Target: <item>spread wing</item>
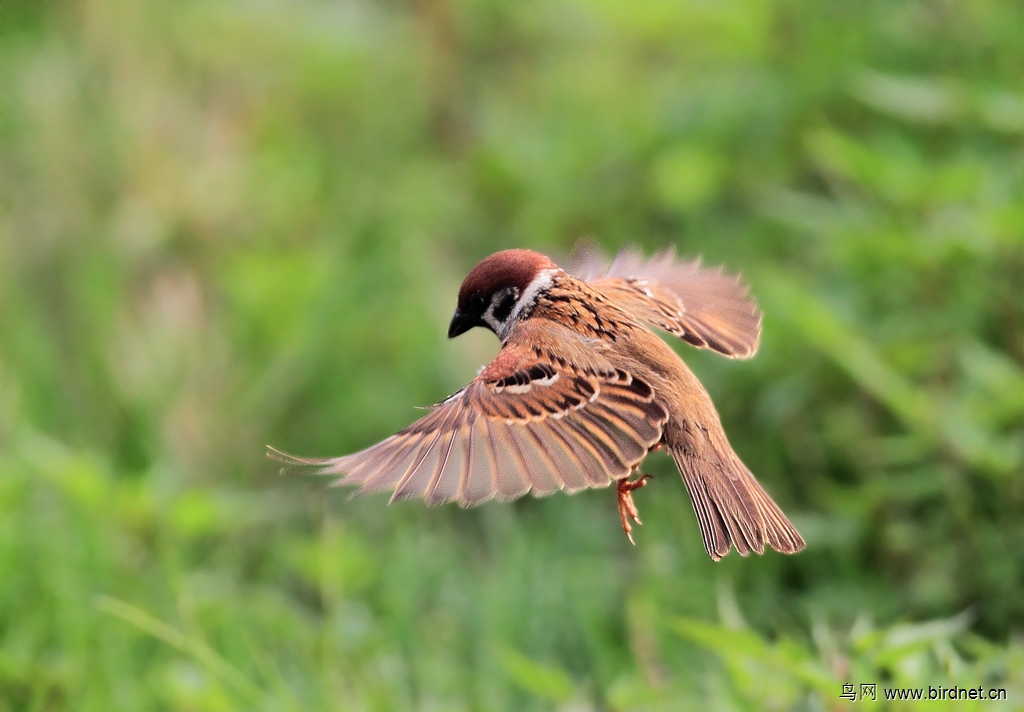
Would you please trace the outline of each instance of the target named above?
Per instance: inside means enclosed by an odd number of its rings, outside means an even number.
[[[756,352],[760,336],[761,314],[738,275],[724,274],[722,270],[701,268],[698,260],[675,262],[673,248],[666,249],[645,262],[639,250],[634,247],[622,250],[610,264],[602,252],[589,243],[581,243],[573,252],[570,270],[638,319],[671,333],[699,348],[709,348],[730,358],[748,358]]]
[[[393,436],[359,453],[332,459],[300,458],[271,449],[268,455],[289,465],[282,472],[297,470],[338,477],[334,484],[359,486],[363,493],[393,490],[391,501],[420,496],[432,505],[454,500],[466,508],[492,499],[511,500],[530,492],[539,497],[561,490],[573,492],[590,487],[602,487],[629,474],[660,439],[668,415],[649,385],[605,363],[579,336],[556,325],[530,326],[524,321],[496,357],[472,382],[434,407],[429,414]],[[574,359],[565,347],[587,357]],[[554,343],[562,346],[559,352],[551,350]],[[557,329],[557,340],[549,337]]]

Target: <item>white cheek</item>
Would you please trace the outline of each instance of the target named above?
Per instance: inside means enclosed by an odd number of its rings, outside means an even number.
[[[503,322],[498,320],[494,313],[494,309],[501,301],[498,297],[493,298],[485,313],[481,317],[484,322],[489,325],[502,342],[506,340],[515,324],[519,321],[521,317],[535,306],[539,293],[552,285],[553,277],[559,270],[555,269],[548,269],[542,271],[534,278],[521,295],[519,295],[507,319]]]
[[[501,302],[500,295],[495,295],[492,299],[487,309],[481,316],[482,320],[490,326],[493,331],[501,337],[502,329],[506,326],[498,320],[494,313],[496,303]]]
[[[517,322],[525,310],[532,309],[536,303],[539,293],[551,286],[553,280],[553,276],[561,270],[555,269],[547,269],[541,271],[531,282],[520,297],[513,309],[506,324],[511,325]]]
[[[505,303],[506,297],[510,295],[514,298],[518,299],[518,290],[512,289],[505,289],[493,296],[491,301],[481,319],[490,326],[502,342],[506,339],[515,321],[515,308],[512,311],[504,322],[500,321],[496,316],[494,312],[497,306]]]

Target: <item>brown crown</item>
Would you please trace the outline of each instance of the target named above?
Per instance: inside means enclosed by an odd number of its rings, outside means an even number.
[[[521,295],[527,287],[542,270],[557,267],[548,257],[540,253],[525,249],[508,249],[494,254],[484,259],[466,276],[459,291],[458,302],[459,309],[465,307],[470,297],[478,291],[488,298],[497,291],[507,287],[515,287]]]

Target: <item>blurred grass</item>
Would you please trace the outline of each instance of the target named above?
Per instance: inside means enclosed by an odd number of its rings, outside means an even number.
[[[1008,703],[978,702],[978,709],[1017,709],[1024,698],[1024,299],[1024,90],[1021,9],[1012,3],[870,2],[451,2],[24,2],[0,3],[0,371],[0,710],[219,709],[513,710],[840,709],[841,683],[1007,687]],[[686,495],[666,458],[651,458],[657,481],[640,495],[645,523],[634,550],[622,538],[607,491],[463,510],[347,499],[310,483],[280,481],[262,455],[266,442],[300,453],[342,454],[380,439],[465,382],[497,349],[489,334],[443,339],[460,277],[483,255],[517,245],[563,254],[584,234],[612,248],[635,240],[650,250],[669,244],[744,273],[766,311],[763,347],[754,361],[735,363],[679,347],[713,394],[736,448],[806,535],[809,550],[795,557],[706,559]]]

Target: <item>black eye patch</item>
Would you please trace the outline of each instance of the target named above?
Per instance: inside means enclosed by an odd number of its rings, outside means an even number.
[[[498,322],[503,323],[508,319],[517,300],[517,296],[514,290],[504,290],[494,296],[495,303],[492,313],[494,317]]]

